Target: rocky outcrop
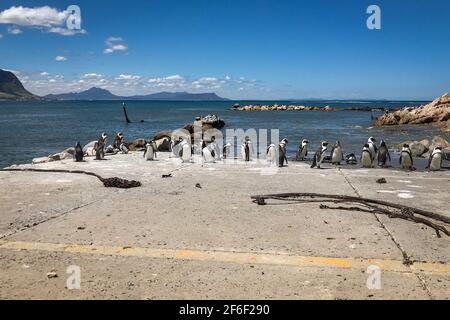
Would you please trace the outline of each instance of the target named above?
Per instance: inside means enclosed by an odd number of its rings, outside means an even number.
[[[413,107],[409,107],[398,110],[394,112],[388,113],[376,119],[373,125],[377,127],[383,126],[402,125],[408,124],[412,125],[419,124],[426,124],[433,123],[441,127],[446,131],[450,131],[450,95],[446,93],[429,104],[415,108]]]
[[[239,111],[335,111],[339,109],[329,106],[322,107],[314,106],[310,106],[288,105],[280,105],[274,104],[276,105],[248,105],[244,106],[236,105],[233,106],[232,110]]]
[[[436,146],[441,146],[446,154],[450,155],[450,142],[439,136],[436,136],[432,139],[424,139],[420,141],[405,141],[402,143],[395,146],[395,149],[401,150],[404,144],[409,144],[413,157],[419,157],[428,158]]]
[[[137,139],[132,142],[128,144],[128,147],[129,151],[138,151],[143,149],[146,147],[146,143],[147,143],[145,139]]]

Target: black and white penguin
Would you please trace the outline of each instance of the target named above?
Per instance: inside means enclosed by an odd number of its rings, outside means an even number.
[[[361,163],[363,168],[373,168],[373,157],[369,143],[368,143],[364,145],[361,156]]]
[[[230,155],[231,149],[231,145],[232,147],[231,143],[228,143],[224,145],[222,150],[223,158],[224,159],[228,159],[226,158]]]
[[[207,163],[214,163],[216,159],[217,149],[215,142],[214,141],[214,140],[202,149],[203,160]]]
[[[251,161],[252,156],[253,152],[253,148],[252,143],[249,137],[247,136],[246,136],[241,147],[241,151],[242,155],[244,161]]]
[[[78,143],[77,141],[75,148],[74,158],[76,162],[82,162],[84,157],[84,153],[82,148],[79,141]]]
[[[404,144],[400,154],[399,162],[401,166],[402,169],[413,170],[414,170],[413,163],[413,159],[412,155],[411,150],[408,144]]]
[[[308,146],[309,142],[307,139],[303,139],[299,145],[297,152],[296,159],[298,161],[304,161],[305,158],[308,154]]]
[[[156,144],[153,140],[146,144],[146,148],[144,152],[144,156],[145,160],[149,161],[154,160],[157,156],[157,148]]]
[[[340,141],[336,141],[336,142],[331,151],[331,163],[334,165],[340,165],[344,157],[342,147]]]
[[[440,146],[436,146],[438,147],[435,147],[429,158],[428,165],[428,169],[431,171],[437,171],[441,170],[442,166],[442,163],[445,157],[442,151],[442,147]]]
[[[105,153],[105,149],[107,141],[107,134],[103,132],[101,136],[95,144],[94,148],[96,155],[96,160],[100,160],[104,159]]]
[[[286,145],[288,144],[288,140],[286,139],[282,139],[279,145],[278,155],[279,161],[278,163],[279,167],[283,167],[285,162],[287,166],[288,165],[288,161],[286,153]]]
[[[374,137],[370,137],[368,140],[369,149],[372,156],[373,162],[376,158],[377,152],[376,139]]]
[[[389,151],[387,146],[384,140],[381,140],[380,146],[378,152],[378,165],[381,167],[386,168],[390,166],[391,159]]]
[[[113,144],[112,146],[114,150],[114,152],[118,152],[120,151],[125,154],[127,154],[129,150],[128,149],[124,141],[124,136],[122,132],[118,132],[113,142]]]
[[[276,163],[276,157],[277,153],[275,144],[270,144],[268,148],[267,147],[266,158],[267,162],[272,165]]]
[[[355,154],[353,153],[351,153],[345,156],[346,162],[349,165],[356,165],[357,163],[357,158]]]
[[[183,163],[186,162],[190,162],[191,160],[192,154],[192,150],[189,142],[188,142],[182,138],[180,138],[181,140],[182,141],[178,144],[179,148],[179,155]]]
[[[313,162],[311,166],[311,168],[317,167],[319,169],[325,157],[325,153],[326,153],[328,147],[328,143],[327,141],[323,141],[321,144],[321,146],[316,152],[313,158]]]

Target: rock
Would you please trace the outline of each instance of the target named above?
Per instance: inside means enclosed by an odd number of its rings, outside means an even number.
[[[52,278],[57,278],[58,276],[56,272],[54,271],[50,271],[52,272],[47,273],[47,278],[51,279]]]
[[[386,184],[387,182],[385,178],[381,178],[375,181],[379,184]]]
[[[421,144],[425,146],[425,147],[429,149],[432,143],[431,142],[429,139],[424,139],[420,141]]]
[[[443,149],[443,153],[445,154],[446,158],[446,159],[450,161],[450,147],[448,148]]]
[[[144,139],[137,139],[132,142],[128,144],[128,147],[129,151],[138,151],[145,148],[146,144],[146,140]]]
[[[386,114],[376,119],[373,125],[377,127],[382,126],[410,124],[412,125],[417,124],[423,124],[436,123],[447,130],[448,122],[450,119],[450,95],[447,93],[426,105],[418,107],[409,107]]]
[[[450,143],[442,137],[436,136],[432,138],[432,145],[436,145],[435,146],[439,145],[443,148],[445,148],[450,147]]]
[[[428,151],[428,150],[429,149],[419,142],[416,141],[410,144],[410,146],[411,152],[413,157],[419,157],[423,155],[424,153]]]
[[[91,141],[83,147],[83,153],[86,155],[90,156],[94,156],[95,154],[94,148],[95,144],[98,141]]]
[[[154,142],[155,141],[165,138],[170,138],[172,134],[172,132],[170,131],[163,131],[156,133],[153,138]]]
[[[401,143],[394,146],[394,150],[395,149],[399,151],[404,147],[402,146],[406,144],[410,145],[414,142],[412,141],[405,141]]]
[[[32,164],[38,164],[50,162],[54,161],[54,160],[48,157],[39,157],[41,158],[36,158],[32,159]]]
[[[47,156],[51,159],[54,161],[58,161],[68,159],[72,159],[74,155],[64,151],[62,152]]]

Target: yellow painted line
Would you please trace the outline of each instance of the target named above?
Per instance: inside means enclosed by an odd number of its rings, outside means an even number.
[[[416,271],[432,273],[450,273],[450,264],[424,263],[417,263],[409,268],[403,265],[402,261],[385,259],[342,258],[307,256],[270,253],[257,253],[226,251],[194,250],[160,249],[154,248],[132,247],[98,246],[92,245],[62,244],[15,241],[17,242],[4,241],[0,241],[0,249],[7,250],[21,250],[83,254],[122,256],[164,259],[172,259],[196,261],[228,263],[239,264],[273,265],[299,267],[325,267],[345,269],[355,269],[366,270],[369,265],[377,265],[383,270],[397,272],[407,272]]]

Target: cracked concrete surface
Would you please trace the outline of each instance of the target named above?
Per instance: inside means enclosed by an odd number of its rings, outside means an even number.
[[[309,192],[354,195],[405,204],[450,216],[449,200],[450,172],[405,172],[392,169],[363,169],[326,167],[322,170],[313,170],[305,163],[290,162],[290,166],[275,172],[262,170],[262,165],[230,161],[211,164],[183,164],[177,159],[168,159],[168,154],[160,154],[158,161],[145,162],[140,152],[109,157],[106,161],[88,160],[82,164],[67,160],[45,164],[20,166],[47,169],[78,169],[95,172],[105,177],[115,176],[142,181],[143,187],[125,190],[105,188],[95,177],[74,174],[15,172],[0,172],[0,238],[0,298],[112,299],[239,298],[248,299],[450,299],[450,239],[444,235],[439,239],[433,230],[425,226],[381,215],[320,209],[317,203],[258,206],[250,201],[250,195],[287,192]],[[185,251],[200,255],[210,252],[203,261],[181,254],[173,257],[136,255],[128,256],[119,254],[110,248],[130,248],[138,252]],[[382,290],[368,290],[366,269],[372,258],[382,265]],[[66,285],[66,267],[74,264],[81,267],[81,290],[67,290]],[[311,263],[294,265],[277,263],[285,257],[310,257]],[[267,255],[263,264],[239,260],[241,254]],[[414,263],[412,267],[399,270],[388,267],[389,263],[402,263],[405,253]],[[72,252],[41,249],[52,245],[77,246]],[[54,269],[58,278],[48,279],[45,275]],[[386,178],[387,184],[380,185],[375,182],[380,177]],[[345,261],[361,261],[352,268]],[[172,172],[172,178],[163,179],[160,175]],[[7,244],[22,243],[14,249]],[[325,266],[322,261],[336,261]],[[94,255],[88,248],[99,250]],[[229,258],[220,260],[224,254]]]

